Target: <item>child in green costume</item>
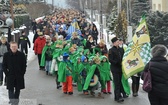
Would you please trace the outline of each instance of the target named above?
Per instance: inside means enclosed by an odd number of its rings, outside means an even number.
[[[95,96],[95,90],[99,91],[98,92],[98,97],[102,97],[101,93],[100,82],[101,80],[99,67],[98,67],[100,63],[100,59],[98,57],[94,57],[93,59],[93,63],[89,70],[88,74],[86,78],[85,84],[84,85],[83,90],[90,90],[90,94],[94,96]],[[95,77],[99,78],[98,79],[97,81]],[[92,85],[91,84],[91,83],[96,83]]]
[[[88,58],[83,55],[82,54],[81,60],[84,68],[83,69],[81,73],[81,75],[83,79],[82,86],[84,86],[87,74],[88,74],[90,66],[88,60]],[[89,94],[88,91],[88,90],[83,90],[83,92],[86,96],[87,95]]]
[[[48,35],[48,37],[46,37],[46,44],[43,49],[42,54],[40,66],[45,66],[46,74],[47,76],[49,74],[51,67],[52,58],[53,56],[52,57],[53,50],[51,48],[51,39]]]
[[[63,93],[65,94],[69,93],[67,94],[71,95],[73,94],[73,90],[72,81],[73,81],[72,76],[73,70],[73,66],[69,58],[69,54],[68,53],[64,53],[63,56],[63,61],[60,62],[58,70],[58,81],[61,82],[62,82],[63,88]]]
[[[105,80],[105,86],[107,83],[107,91],[106,88],[101,91],[105,94],[109,93],[110,95],[111,93],[111,84],[110,80],[111,82],[110,68],[110,64],[106,56],[101,56],[101,62],[100,66],[101,74],[100,74],[103,79],[104,82]]]

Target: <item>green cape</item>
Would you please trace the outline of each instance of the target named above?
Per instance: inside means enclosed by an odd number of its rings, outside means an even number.
[[[86,78],[85,83],[83,89],[83,90],[87,90],[90,84],[91,79],[94,74],[95,70],[97,66],[95,63],[94,65],[92,65]]]
[[[45,54],[48,48],[51,48],[51,46],[47,46],[45,45],[42,51],[41,62],[40,61],[40,66],[45,66]]]
[[[75,63],[74,65],[74,69],[73,78],[74,82],[77,82],[77,85],[78,91],[82,91],[83,87],[83,84],[84,80],[82,76],[80,74],[84,68],[84,66],[81,62],[79,63]]]
[[[68,61],[68,62],[63,61],[61,62],[60,62],[58,70],[58,81],[61,82],[66,82],[66,76],[67,74],[70,75],[72,74],[73,70],[72,64]],[[71,69],[71,71],[68,69],[67,68],[67,67]]]

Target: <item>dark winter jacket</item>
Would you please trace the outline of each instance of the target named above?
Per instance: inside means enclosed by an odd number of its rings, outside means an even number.
[[[38,31],[36,31],[33,38],[33,43],[35,43],[35,41],[38,37],[39,36],[37,32]]]
[[[87,41],[86,44],[85,49],[89,49],[91,53],[92,51],[93,53],[93,49],[92,46],[95,46],[95,43],[93,42]]]
[[[19,51],[18,50],[15,54],[10,51],[6,53],[5,52],[3,59],[3,64],[2,66],[5,74],[7,78],[7,89],[13,89],[13,87],[16,87],[18,89],[23,89],[25,88],[24,79],[24,75],[26,71],[26,58],[24,54],[25,53],[23,53]]]
[[[111,64],[111,71],[117,73],[122,72],[122,60],[124,52],[124,49],[122,48],[118,48],[115,46],[113,46],[110,50],[109,48],[109,52],[108,57],[109,61]]]
[[[58,35],[62,35],[65,39],[67,35],[65,31],[61,31],[63,32],[59,31],[58,34]]]
[[[47,61],[51,61],[53,57],[52,55],[52,51],[53,52],[51,48],[50,47],[48,48],[47,49],[45,53],[45,60]]]
[[[34,46],[34,50],[35,54],[42,54],[42,51],[46,43],[46,39],[44,37],[42,38],[38,37],[35,41]]]
[[[73,44],[76,44],[77,46],[81,46],[81,40],[79,38],[75,38],[71,40],[72,45]]]
[[[23,35],[19,37],[18,46],[21,45],[21,48],[27,48],[27,43],[29,45],[29,49],[31,47],[29,39],[26,35]]]
[[[98,34],[99,34],[97,30],[92,30],[92,34],[91,34],[94,40],[97,40],[98,38]]]
[[[154,57],[156,58],[152,58],[148,64],[145,66],[144,71],[147,71],[149,67],[149,63],[150,64],[150,69],[149,69],[151,73],[152,81],[152,91],[148,93],[154,93],[161,97],[166,98],[168,99],[168,62],[166,58],[162,57]]]
[[[32,22],[32,29],[35,30],[37,29],[37,23],[36,22]]]

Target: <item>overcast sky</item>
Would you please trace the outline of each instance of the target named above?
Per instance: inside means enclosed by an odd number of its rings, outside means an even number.
[[[54,1],[54,5],[57,6],[64,8],[67,8],[69,6],[66,4],[66,0],[53,0]],[[46,1],[47,3],[52,4],[52,0],[47,0]]]

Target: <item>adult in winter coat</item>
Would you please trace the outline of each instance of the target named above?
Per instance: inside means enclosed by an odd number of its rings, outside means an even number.
[[[35,41],[38,37],[39,35],[38,34],[40,31],[40,29],[37,29],[35,32],[33,39],[33,43],[35,43]],[[33,49],[34,49],[34,48],[33,47]]]
[[[43,70],[45,68],[41,66],[40,67],[41,59],[42,51],[46,43],[46,40],[42,32],[40,32],[38,33],[39,37],[35,40],[34,47],[34,53],[38,56],[39,70]]]
[[[62,35],[64,39],[65,39],[67,35],[65,31],[64,31],[62,27],[60,27],[60,29],[58,33],[58,35]]]
[[[18,46],[21,45],[21,52],[24,52],[27,58],[28,50],[27,46],[29,45],[29,49],[31,47],[29,39],[25,34],[25,31],[22,31],[22,35],[19,37]]]
[[[32,24],[32,30],[34,34],[37,28],[37,24],[35,19],[33,19]]]
[[[24,77],[24,75],[26,71],[26,58],[24,54],[25,53],[23,53],[19,51],[18,50],[18,46],[16,42],[11,42],[10,45],[10,49],[11,49],[10,51],[5,53],[3,57],[3,70],[7,78],[7,88],[8,90],[10,103],[13,105],[18,105],[19,100],[20,90],[25,88]]]
[[[97,29],[96,26],[93,25],[92,34],[91,34],[93,38],[93,39],[97,45],[98,35],[99,34]]]
[[[6,37],[2,36],[0,42],[0,87],[3,83],[3,75],[2,62],[4,53],[8,52],[9,50],[9,43],[8,45]],[[6,84],[6,76],[5,78],[5,86]]]
[[[113,77],[113,81],[115,86],[114,89],[115,101],[119,102],[123,102],[124,101],[123,97],[124,98],[128,97],[124,91],[121,80],[122,78],[122,60],[124,52],[124,49],[119,47],[119,41],[117,37],[115,37],[111,40],[113,44],[113,47],[109,49],[109,53],[108,55],[109,61],[111,64],[111,70]],[[121,93],[123,93],[123,96],[121,96]]]
[[[94,47],[95,49],[95,44],[93,40],[93,38],[90,34],[88,37],[88,39],[86,43],[85,49],[89,49],[92,54],[93,52]]]
[[[145,66],[144,71],[144,72],[148,70],[148,68],[150,68],[149,71],[150,69],[152,80],[152,89],[149,93],[148,91],[148,98],[150,102],[151,105],[168,105],[168,62],[166,58],[167,54],[168,54],[167,49],[164,45],[156,45],[152,48],[151,55],[152,53],[152,57],[148,64]],[[142,78],[143,80],[143,76],[142,74]]]
[[[78,39],[78,35],[75,31],[73,34],[73,38],[71,39],[71,43],[74,44],[78,45],[76,46],[81,46],[81,42],[79,38]]]

